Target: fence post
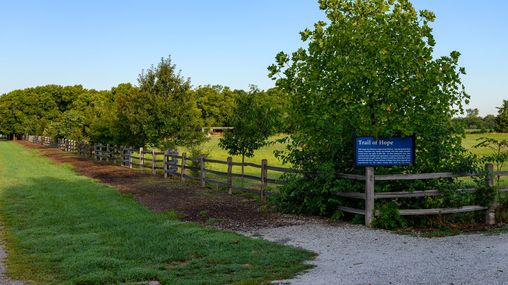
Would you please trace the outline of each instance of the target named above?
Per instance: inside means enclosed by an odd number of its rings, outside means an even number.
[[[181,170],[181,181],[185,181],[185,177],[183,176],[185,176],[186,166],[186,159],[187,161],[186,153],[182,153]]]
[[[128,151],[128,147],[124,146],[122,148],[122,160],[121,165],[124,166],[128,166],[128,160],[129,162],[128,153],[129,155]]]
[[[267,188],[267,159],[262,159],[261,164],[261,188],[260,195],[261,201],[265,201],[266,199],[265,195],[265,191]]]
[[[228,157],[227,160],[228,169],[227,174],[228,174],[227,178],[227,182],[228,194],[232,195],[232,161],[232,157]]]
[[[128,147],[128,164],[129,168],[132,168],[133,166],[132,151],[132,147]]]
[[[112,149],[113,154],[112,159],[113,157],[113,162],[116,166],[119,156],[120,156],[122,161],[124,157],[123,158],[123,153],[124,152],[120,153],[119,148],[120,147],[116,145],[112,145]],[[123,162],[121,164],[121,165],[125,164]]]
[[[199,161],[200,159],[200,179],[201,187],[205,187],[206,185],[206,179],[205,174],[206,176],[205,169],[205,161],[203,156],[200,156]]]
[[[365,225],[369,227],[370,227],[374,217],[374,183],[375,179],[374,167],[366,167],[365,170]]]
[[[152,174],[155,175],[156,175],[156,153],[155,149],[152,149]]]
[[[139,147],[139,166],[142,171],[144,167],[144,151],[142,146],[140,149]]]
[[[168,168],[169,170],[168,163],[169,159],[168,158],[170,154],[169,149],[164,153],[163,164],[164,179],[165,178],[169,177],[168,176]]]
[[[496,192],[496,196],[494,199],[489,205],[488,209],[486,213],[486,224],[489,225],[493,225],[496,223],[496,219],[495,214],[497,205],[496,200],[497,202],[497,194]],[[494,188],[494,173],[493,164],[489,164],[491,163],[485,165],[485,170],[487,173],[486,180],[487,178],[487,184],[490,189]]]
[[[111,152],[110,145],[108,144],[106,144],[106,158],[105,160],[109,162],[110,160],[110,155],[111,157],[110,152]]]
[[[94,154],[94,145],[92,143],[88,143],[87,147],[88,147],[89,157],[90,159],[93,158]]]

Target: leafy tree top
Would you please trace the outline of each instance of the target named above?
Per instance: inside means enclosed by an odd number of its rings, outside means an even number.
[[[240,155],[250,157],[254,156],[254,151],[265,145],[270,135],[274,134],[279,120],[279,109],[270,99],[266,93],[252,87],[250,92],[239,93],[235,98],[235,107],[233,112],[229,118],[230,126],[234,128],[225,132],[224,137],[220,139],[219,146],[227,150],[230,155]]]
[[[498,114],[496,118],[496,123],[497,125],[496,130],[500,132],[508,132],[508,100],[503,100],[502,106],[498,107]]]
[[[275,64],[269,67],[269,75],[283,91],[289,93],[289,121],[293,132],[289,155],[285,158],[298,166],[315,168],[323,158],[333,160],[336,167],[344,170],[353,166],[353,139],[355,135],[371,135],[379,137],[400,136],[416,134],[418,142],[417,163],[420,169],[431,170],[442,167],[463,151],[460,145],[461,130],[452,126],[451,119],[454,115],[463,112],[463,104],[468,102],[469,97],[464,90],[460,77],[466,70],[458,66],[459,52],[454,51],[448,56],[433,58],[433,49],[435,42],[430,24],[436,18],[432,12],[425,10],[417,12],[409,1],[401,0],[352,1],[348,0],[322,0],[318,2],[329,20],[317,22],[312,29],[301,31],[301,40],[308,44],[307,48],[301,48],[289,55],[283,52],[277,54]]]

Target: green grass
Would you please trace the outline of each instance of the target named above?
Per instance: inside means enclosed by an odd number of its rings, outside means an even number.
[[[290,165],[285,165],[273,154],[276,150],[281,151],[285,150],[286,144],[275,141],[285,136],[286,135],[278,135],[270,138],[270,144],[255,151],[253,157],[246,157],[244,162],[254,163],[260,165],[263,159],[267,159],[268,165],[273,166],[290,167]],[[221,149],[218,144],[221,136],[213,136],[203,144],[203,151],[207,154],[209,158],[227,161],[226,160],[229,155],[226,150]],[[247,166],[244,168],[245,174],[260,177],[261,173],[261,169],[254,167]],[[206,167],[213,170],[227,172],[227,166],[222,164],[208,163]],[[252,180],[244,179],[243,184],[246,187],[260,188],[260,183]],[[268,178],[277,179],[281,176],[281,172],[268,170]],[[233,178],[233,185],[242,185],[242,181],[241,178]],[[241,174],[241,166],[233,166],[233,173]],[[210,174],[209,175],[210,178],[221,180],[225,182],[225,178]],[[232,156],[233,162],[241,162],[241,156]],[[183,147],[181,151],[190,151],[184,148]]]
[[[282,151],[286,149],[286,144],[276,142],[276,140],[284,137],[286,135],[278,135],[270,138],[270,144],[255,151],[254,156],[252,157],[246,157],[244,161],[253,163],[260,164],[262,159],[267,159],[269,165],[278,166],[283,166],[288,167],[287,165],[283,165],[281,161],[273,155],[275,150]],[[212,136],[208,141],[204,143],[203,147],[205,152],[209,153],[209,157],[224,160],[229,156],[226,150],[221,149],[218,145],[221,136]],[[233,160],[239,162],[241,161],[241,156],[233,156]]]
[[[17,279],[34,281],[40,284],[117,284],[123,282],[158,280],[165,284],[258,284],[271,280],[289,277],[309,266],[302,263],[314,254],[298,249],[280,245],[257,239],[250,239],[236,233],[207,229],[191,223],[184,223],[173,219],[174,215],[156,214],[136,203],[132,198],[122,195],[110,186],[99,184],[91,179],[75,174],[69,166],[56,165],[36,153],[12,142],[0,142],[0,221],[4,227],[2,237],[6,242],[8,251],[7,268],[10,276]]]
[[[488,155],[491,151],[490,149],[486,148],[474,148],[474,146],[480,142],[479,139],[484,137],[497,139],[500,140],[504,140],[502,139],[508,140],[508,133],[486,133],[482,134],[467,134],[465,139],[464,139],[462,144],[465,148],[469,150],[473,153],[480,156]]]
[[[486,137],[488,138],[492,138],[500,140],[508,140],[508,133],[484,133],[482,134],[467,134],[465,139],[463,141],[463,146],[474,154],[475,154],[479,157],[485,156],[490,154],[494,151],[488,148],[475,148],[474,146],[478,144],[481,140],[478,139]],[[508,177],[502,177],[499,181],[499,186],[503,188],[508,187]],[[508,162],[505,162],[501,170],[504,171],[508,171]]]
[[[253,163],[260,164],[262,159],[268,159],[268,165],[274,166],[291,167],[287,164],[283,164],[274,154],[274,151],[282,151],[286,149],[286,144],[275,142],[285,135],[276,135],[269,139],[272,143],[256,151],[253,157],[246,157],[245,161]],[[464,147],[480,157],[489,154],[491,150],[484,148],[474,148],[473,146],[479,143],[478,139],[482,137],[487,137],[499,139],[508,139],[508,133],[494,133],[474,134],[468,133],[463,141]],[[221,149],[218,145],[221,136],[213,136],[203,144],[203,149],[209,158],[226,161],[229,155],[226,150]],[[227,166],[222,164],[208,163],[206,167],[209,169],[225,172],[227,171]],[[260,176],[260,169],[253,167],[245,167],[245,174],[256,176]],[[259,183],[249,180],[244,180],[245,187],[259,187]],[[276,179],[280,177],[281,173],[276,171],[268,171],[269,178]],[[225,182],[225,178],[210,174],[207,177],[220,180]],[[233,173],[241,173],[241,166],[233,166]],[[232,182],[236,185],[241,185],[241,179],[235,177]],[[501,181],[501,185],[508,185],[508,178],[504,177]],[[190,156],[189,150],[185,148],[179,148],[180,153],[185,152]],[[241,162],[241,156],[233,156],[233,161],[237,162]],[[508,162],[503,169],[508,171]],[[146,155],[147,161],[152,156]],[[162,155],[157,158],[163,160]]]
[[[250,162],[260,164],[262,159],[268,159],[268,165],[289,167],[287,165],[283,165],[281,161],[275,157],[274,152],[276,150],[285,150],[286,145],[281,143],[274,143],[255,151],[255,156],[251,158],[246,158],[246,162]],[[508,139],[508,133],[486,133],[482,134],[467,134],[463,142],[463,146],[475,154],[482,156],[489,154],[490,150],[486,148],[474,148],[473,146],[479,143],[478,139],[482,137],[486,137],[500,139]],[[218,144],[220,136],[213,136],[210,140],[205,143],[203,147],[205,152],[209,153],[210,158],[225,160],[229,156],[226,151],[220,148]],[[273,141],[283,137],[283,135],[279,135],[271,138],[270,140]],[[241,161],[241,156],[233,156],[233,161]],[[508,170],[508,166],[504,169]]]

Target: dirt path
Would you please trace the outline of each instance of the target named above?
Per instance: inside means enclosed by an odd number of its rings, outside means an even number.
[[[240,194],[229,195],[223,191],[206,188],[188,183],[183,183],[176,179],[169,178],[165,179],[161,176],[156,176],[137,170],[79,157],[78,155],[24,141],[17,142],[29,148],[38,149],[40,154],[58,163],[70,164],[78,173],[95,179],[113,186],[123,193],[132,194],[139,203],[157,212],[172,210],[176,212],[181,216],[181,220],[197,222],[218,228],[239,231],[251,231],[258,228],[267,228],[302,224],[309,220],[317,220],[313,218],[303,218],[280,214],[269,211],[256,199]]]

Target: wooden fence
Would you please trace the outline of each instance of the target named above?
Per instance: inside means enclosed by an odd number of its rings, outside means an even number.
[[[54,140],[48,137],[34,136],[24,136],[25,140],[49,146],[56,147],[69,152],[76,152],[80,155],[100,161],[110,162],[132,168],[151,171],[152,175],[162,175],[166,178],[170,176],[177,177],[183,181],[188,180],[198,181],[203,188],[208,184],[213,184],[226,188],[230,195],[235,190],[259,194],[263,200],[273,192],[268,189],[269,185],[281,185],[280,180],[269,178],[268,171],[280,173],[304,173],[299,170],[275,166],[269,166],[267,160],[263,159],[260,164],[234,162],[230,156],[226,161],[202,157],[195,158],[173,151],[146,150],[142,148],[136,151],[131,147],[117,146],[97,143],[92,144],[64,139]],[[337,192],[337,196],[347,198],[364,200],[364,208],[360,209],[343,206],[337,208],[343,212],[364,215],[365,225],[370,226],[375,216],[379,215],[379,211],[375,211],[375,200],[381,199],[431,197],[444,195],[436,189],[412,191],[386,192],[374,192],[375,181],[425,180],[434,179],[486,176],[489,187],[494,187],[494,178],[508,176],[508,171],[493,171],[492,164],[486,164],[484,173],[457,174],[449,172],[435,173],[376,175],[373,167],[365,167],[365,175],[337,173],[337,177],[351,180],[364,181],[364,192]],[[495,223],[495,210],[498,205],[494,203],[488,206],[472,205],[454,208],[412,209],[399,209],[400,216],[412,216],[459,213],[478,211],[486,211],[486,223],[491,224]],[[234,173],[233,166],[243,166],[259,168],[259,176]],[[233,183],[233,178],[247,179],[256,182],[255,186],[246,187]],[[209,164],[219,164],[227,166],[227,171],[220,171],[209,168]],[[496,191],[507,193],[508,189],[497,189]],[[473,192],[477,190],[470,188],[462,191]],[[189,171],[196,173],[196,175],[189,174]],[[223,177],[222,181],[217,177]]]
[[[359,209],[342,206],[337,207],[342,211],[355,214],[364,215],[366,225],[370,226],[375,216],[379,215],[379,212],[375,211],[375,199],[403,198],[412,198],[438,196],[444,195],[436,189],[412,191],[386,192],[374,192],[375,181],[424,180],[446,178],[477,177],[486,175],[487,182],[489,187],[494,187],[494,177],[508,176],[508,171],[493,171],[492,163],[485,166],[486,173],[457,174],[449,172],[437,173],[405,174],[375,175],[374,167],[365,167],[365,175],[347,175],[349,179],[365,181],[364,192],[338,192],[337,195],[341,197],[365,200],[365,205],[364,209]],[[495,224],[495,212],[497,205],[493,203],[487,207],[478,205],[470,205],[457,208],[408,209],[399,209],[400,216],[412,216],[459,213],[478,211],[487,211],[486,218],[486,223],[491,224]],[[463,189],[463,191],[473,192],[477,189],[469,188],[471,189]],[[508,192],[508,189],[496,189],[500,192]]]
[[[264,200],[272,193],[268,187],[277,187],[281,182],[268,176],[268,171],[281,173],[295,171],[291,169],[274,166],[269,166],[267,160],[263,159],[260,164],[235,162],[229,156],[226,161],[202,157],[188,157],[186,153],[180,154],[174,151],[147,150],[143,148],[135,150],[131,147],[118,146],[98,143],[93,144],[65,139],[54,140],[47,137],[29,135],[24,138],[31,142],[59,148],[64,151],[77,153],[81,156],[92,158],[98,161],[103,161],[122,165],[131,168],[137,168],[141,170],[149,171],[154,175],[162,175],[166,178],[170,176],[177,177],[183,181],[188,180],[198,181],[204,188],[207,184],[211,184],[226,188],[230,195],[234,190],[257,194]],[[233,166],[240,167],[251,167],[259,170],[259,175],[233,173]],[[226,165],[228,171],[219,171],[208,166],[217,164]],[[241,183],[234,183],[234,178],[253,181],[246,186]]]

